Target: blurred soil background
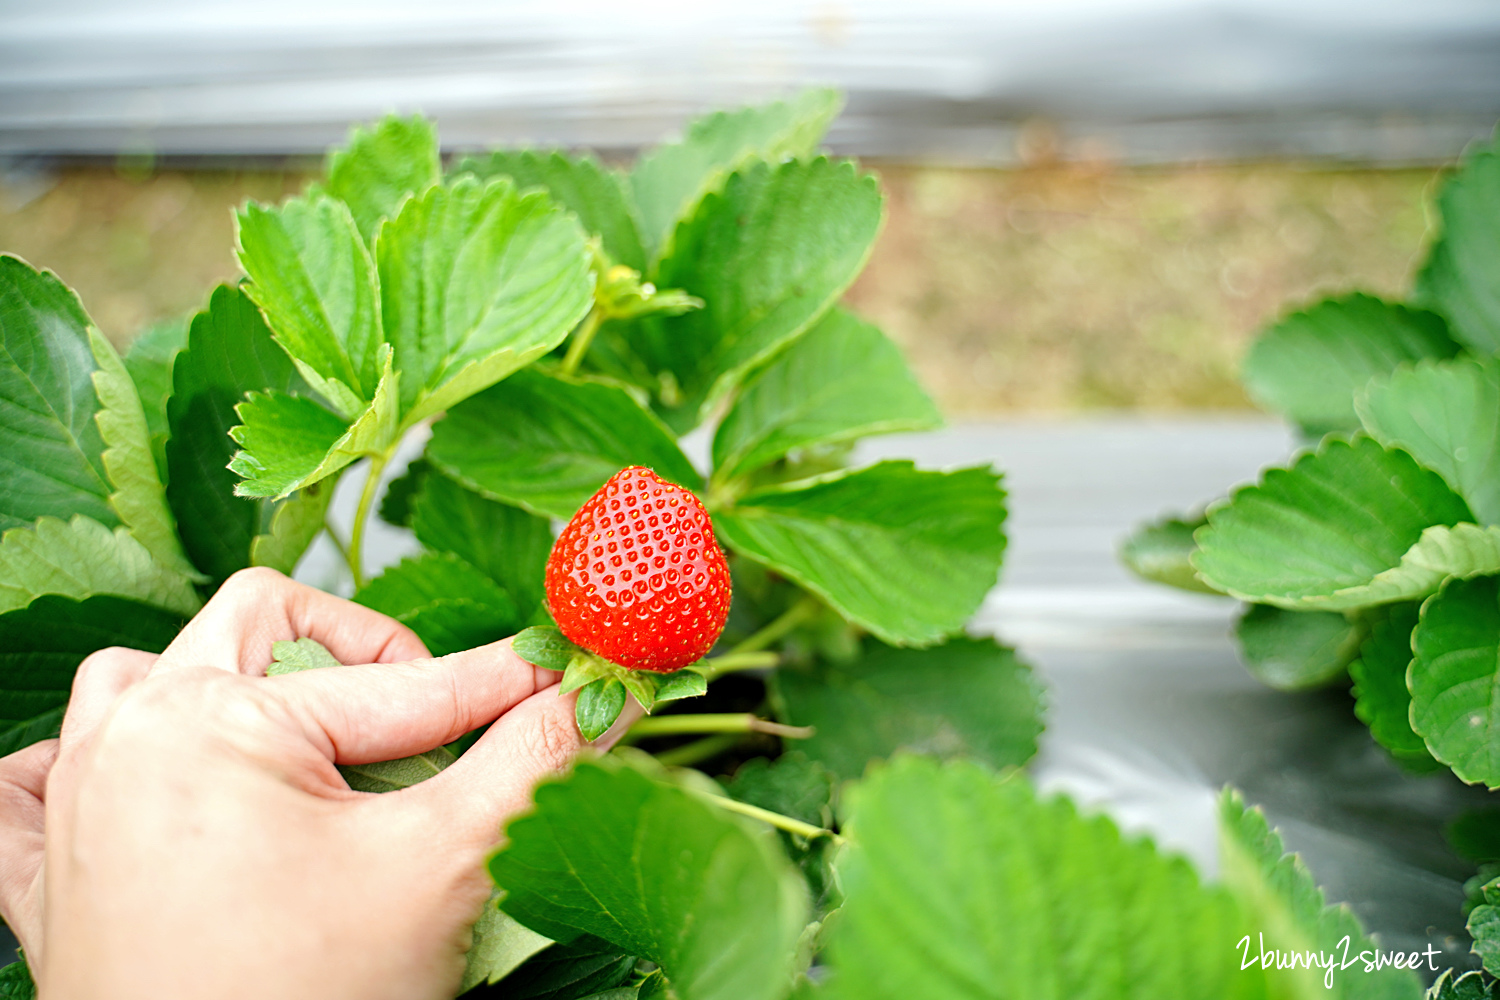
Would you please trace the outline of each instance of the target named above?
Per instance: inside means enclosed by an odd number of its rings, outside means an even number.
[[[1401,294],[1421,257],[1434,169],[1365,170],[1284,163],[1128,168],[1102,163],[1039,164],[1011,169],[950,169],[865,162],[883,178],[890,216],[870,264],[847,299],[901,343],[946,412],[955,417],[1120,409],[1154,412],[1249,409],[1235,376],[1240,359],[1255,331],[1289,308],[1329,292],[1357,287],[1383,294]],[[0,175],[0,249],[55,271],[76,290],[103,331],[121,346],[150,323],[178,318],[200,308],[215,283],[236,278],[231,211],[248,198],[272,202],[301,189],[317,168],[311,161],[276,169],[140,169],[88,163]]]

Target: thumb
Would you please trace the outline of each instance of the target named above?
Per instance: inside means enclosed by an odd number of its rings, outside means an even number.
[[[59,741],[46,739],[0,759],[0,913],[36,967],[41,955],[41,934],[42,926],[40,878],[45,840],[45,799],[47,780],[58,753]]]
[[[565,770],[585,747],[596,752],[606,752],[643,713],[632,697],[608,732],[590,744],[583,740],[575,720],[576,691],[562,696],[556,683],[530,696],[498,719],[458,761],[434,777],[399,793],[425,804],[448,821],[464,824],[465,832],[487,846],[495,842],[505,820],[529,807],[536,783]]]

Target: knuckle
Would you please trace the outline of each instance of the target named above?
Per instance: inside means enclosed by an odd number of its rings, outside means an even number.
[[[276,570],[266,567],[250,567],[237,571],[227,578],[220,592],[235,596],[254,596],[274,591],[283,587],[290,582],[288,577]]]
[[[116,646],[110,646],[95,651],[86,656],[80,663],[74,677],[81,677],[86,674],[110,667],[129,653],[126,647]]]
[[[139,651],[120,646],[112,646],[97,650],[85,657],[79,664],[74,673],[71,690],[76,693],[85,689],[97,674],[107,676],[111,673],[128,667],[132,659],[139,655]]]
[[[570,764],[580,747],[580,737],[575,725],[553,713],[547,712],[539,715],[527,728],[524,739],[524,746],[540,771],[549,772],[562,770]]]

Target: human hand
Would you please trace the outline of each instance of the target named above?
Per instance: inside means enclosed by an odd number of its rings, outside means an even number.
[[[573,698],[557,695],[557,675],[521,661],[505,641],[435,660],[411,631],[383,615],[261,569],[233,576],[160,657],[123,648],[95,652],[79,669],[59,740],[40,743],[0,760],[0,909],[27,952],[45,998],[142,997],[412,998],[452,996],[463,969],[469,929],[491,891],[482,865],[506,818],[527,806],[536,780],[567,765],[582,745],[573,717]],[[430,750],[492,720],[498,720],[459,761],[419,786],[380,795],[350,791],[333,764],[388,760]],[[273,640],[315,638],[347,666],[264,678]]]

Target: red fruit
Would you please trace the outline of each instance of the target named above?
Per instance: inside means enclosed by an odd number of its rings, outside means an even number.
[[[561,632],[579,646],[624,667],[670,673],[696,661],[709,651],[723,630],[730,606],[731,584],[726,560],[716,541],[709,515],[695,495],[641,467],[629,467],[614,475],[571,519],[552,548],[546,568],[547,605]]]

